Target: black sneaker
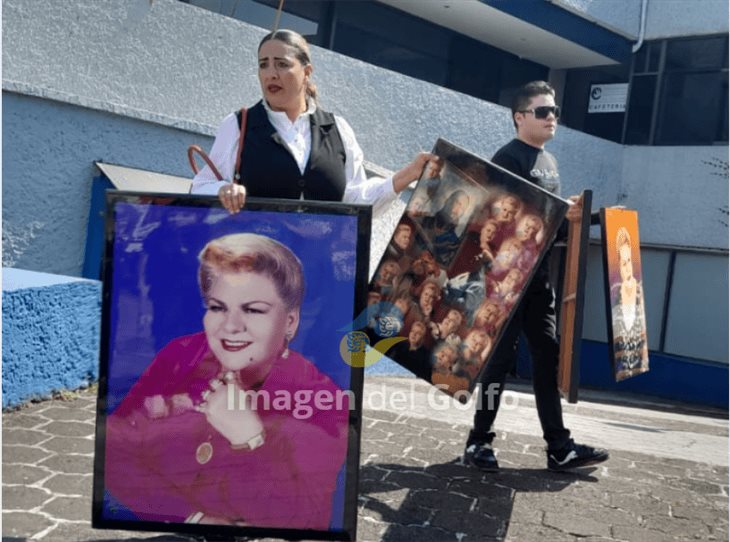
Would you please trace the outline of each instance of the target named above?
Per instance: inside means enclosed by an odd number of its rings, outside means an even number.
[[[577,444],[571,439],[566,446],[559,450],[553,451],[548,450],[547,455],[547,469],[555,471],[561,471],[568,470],[580,467],[585,467],[606,461],[609,457],[608,451],[603,449],[594,448],[586,445]]]
[[[491,445],[487,443],[474,443],[467,446],[464,451],[463,460],[464,464],[473,466],[483,471],[490,472],[497,472],[499,469],[499,465]]]

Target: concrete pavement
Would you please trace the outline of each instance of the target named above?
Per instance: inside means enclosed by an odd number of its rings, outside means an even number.
[[[565,419],[577,441],[609,448],[612,458],[602,465],[570,474],[546,472],[544,452],[532,396],[522,391],[510,394],[499,413],[496,446],[502,471],[488,475],[458,463],[473,414],[440,393],[431,393],[431,387],[412,378],[372,376],[366,378],[360,478],[358,540],[481,541],[491,540],[608,541],[728,540],[728,426],[726,412],[690,409],[675,404],[634,401],[629,405],[616,403],[615,397],[583,393],[579,405],[565,405]],[[3,414],[2,540],[85,541],[139,540],[190,541],[202,538],[167,534],[92,530],[90,523],[95,404],[95,394],[86,391],[69,400],[45,401]]]

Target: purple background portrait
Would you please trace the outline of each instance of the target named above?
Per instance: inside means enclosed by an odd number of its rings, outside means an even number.
[[[255,233],[275,239],[288,247],[302,262],[305,280],[305,296],[301,309],[299,330],[290,347],[312,362],[344,390],[350,389],[351,367],[342,360],[339,347],[343,335],[351,328],[355,302],[354,298],[357,261],[357,216],[292,212],[246,211],[233,215],[220,208],[166,205],[161,201],[154,204],[117,203],[114,208],[113,278],[110,301],[107,413],[112,413],[161,348],[174,338],[202,331],[205,308],[197,285],[198,254],[209,240],[232,233]],[[330,528],[342,529],[344,508],[345,465],[342,466],[334,495]],[[137,519],[105,491],[103,509],[115,508],[116,518]]]
[[[198,254],[209,240],[228,234],[248,232],[268,236],[289,247],[302,262],[305,280],[305,297],[301,309],[300,326],[290,348],[301,353],[343,389],[349,389],[351,367],[344,362],[338,349],[344,333],[341,329],[351,323],[353,318],[357,231],[357,216],[255,211],[245,211],[232,216],[221,208],[119,203],[115,207],[115,222],[110,324],[108,414],[113,411],[159,350],[174,338],[201,331],[204,308],[197,282]]]

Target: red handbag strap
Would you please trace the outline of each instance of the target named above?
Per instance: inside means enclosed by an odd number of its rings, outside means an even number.
[[[218,181],[224,180],[224,178],[205,152],[200,146],[195,144],[188,147],[188,159],[194,174],[199,172],[195,159],[194,154],[199,154],[211,170]],[[241,155],[243,148],[247,117],[247,108],[241,108],[241,116],[239,140],[233,182],[238,182],[240,179],[240,169]]]
[[[194,154],[199,154],[203,159],[218,180],[223,180],[223,177],[202,148],[198,145],[190,145],[187,152],[189,161],[194,174],[197,174],[199,170],[195,161]]]
[[[237,154],[236,163],[234,171],[234,178],[233,182],[239,182],[240,178],[241,156],[243,148],[246,128],[247,118],[247,108],[241,108],[240,113],[241,111],[240,128],[239,141]]]

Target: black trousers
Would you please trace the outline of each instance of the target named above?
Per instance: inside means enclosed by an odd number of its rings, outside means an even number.
[[[515,365],[517,344],[520,332],[524,333],[530,350],[532,365],[532,380],[538,415],[549,450],[557,450],[566,445],[570,438],[570,433],[564,426],[557,382],[559,346],[556,336],[555,296],[547,274],[538,270],[505,333],[481,378],[482,408],[477,408],[474,419],[474,427],[469,436],[467,445],[474,443],[491,443],[495,436],[493,428],[505,382],[506,376]]]

